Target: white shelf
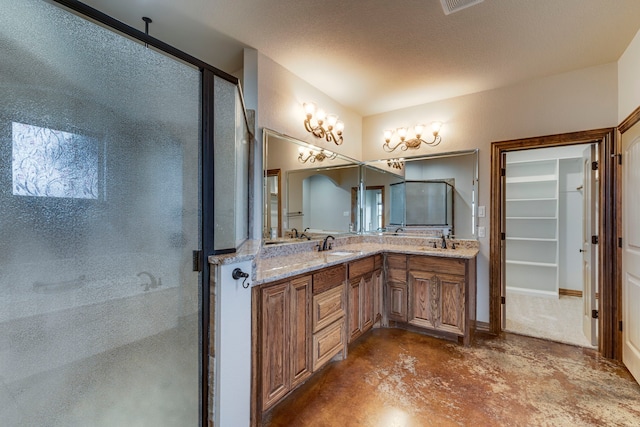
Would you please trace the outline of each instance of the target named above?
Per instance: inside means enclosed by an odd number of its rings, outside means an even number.
[[[546,182],[557,181],[557,175],[540,175],[538,176],[512,177],[505,180],[507,184],[529,183]]]
[[[557,293],[559,267],[558,262],[559,240],[558,242],[559,194],[559,162],[555,159],[508,162],[506,169],[506,209],[505,214],[507,239],[506,250],[507,286],[514,286],[536,292]]]
[[[555,242],[559,241],[557,239],[545,238],[534,238],[514,237],[507,237],[506,240],[519,241],[543,242]]]
[[[510,199],[506,199],[507,202],[529,202],[548,201],[555,201],[558,199],[554,198],[514,198]]]
[[[537,267],[556,268],[558,267],[558,265],[554,263],[544,263],[540,262],[524,261],[508,260],[507,258],[506,262],[507,264],[516,265],[533,266]]]
[[[557,220],[557,217],[506,217],[507,220]]]

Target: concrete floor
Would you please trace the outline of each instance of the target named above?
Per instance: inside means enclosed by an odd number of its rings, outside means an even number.
[[[600,358],[594,350],[511,334],[498,338],[478,338],[472,347],[466,348],[455,343],[397,329],[376,329],[352,345],[346,360],[330,364],[275,407],[264,418],[263,427],[294,426],[359,426],[402,427],[441,426],[640,426],[640,387],[621,364]]]

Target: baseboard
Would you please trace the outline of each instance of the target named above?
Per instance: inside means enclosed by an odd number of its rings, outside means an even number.
[[[582,297],[583,295],[582,291],[578,290],[568,289],[564,289],[560,288],[559,291],[559,295],[563,296]]]

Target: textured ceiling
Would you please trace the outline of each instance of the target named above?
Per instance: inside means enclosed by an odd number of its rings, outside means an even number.
[[[446,16],[438,0],[180,0],[85,0],[84,2],[132,26],[143,29],[142,15],[154,19],[149,31],[152,35],[231,74],[242,67],[242,48],[248,46],[258,50],[341,103],[364,116],[504,86],[528,79],[555,74],[616,61],[640,28],[640,0],[489,0]]]

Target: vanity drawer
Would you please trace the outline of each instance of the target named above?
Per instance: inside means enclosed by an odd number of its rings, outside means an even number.
[[[407,264],[407,256],[402,254],[387,254],[387,264],[388,268],[393,269],[399,269],[406,270]]]
[[[317,333],[313,334],[313,343],[312,347],[313,351],[312,360],[313,371],[315,372],[332,358],[343,350],[345,346],[345,323],[344,318],[342,318]]]
[[[345,306],[344,287],[340,286],[313,296],[313,303],[312,311],[313,315],[312,322],[312,328],[314,333],[315,333],[344,316],[345,312]]]
[[[350,279],[364,275],[370,273],[374,270],[374,257],[369,257],[351,262],[348,267],[348,278]]]
[[[327,268],[313,274],[313,280],[312,291],[313,295],[321,293],[334,287],[342,285],[346,278],[346,266],[343,264]]]
[[[447,258],[443,257],[423,256],[418,255],[416,256],[409,256],[408,262],[410,271],[424,271],[436,273],[464,276],[465,274],[465,260],[457,258]]]

